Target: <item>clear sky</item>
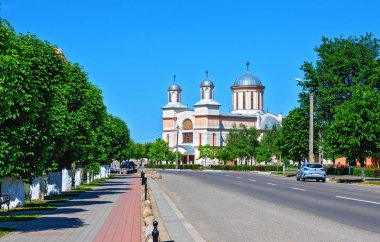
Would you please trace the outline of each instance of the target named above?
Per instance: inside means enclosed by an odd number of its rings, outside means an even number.
[[[291,109],[297,105],[298,93],[301,89],[296,85],[295,77],[303,78],[303,72],[299,69],[303,62],[316,60],[314,48],[320,44],[322,36],[333,37],[359,35],[371,32],[380,38],[380,1],[376,0],[323,0],[272,1],[240,0],[163,0],[159,1],[149,0],[66,0],[62,1],[46,0],[0,0],[1,5],[0,16],[9,20],[17,32],[25,33],[30,32],[58,46],[71,62],[78,62],[89,75],[91,81],[102,90],[108,112],[123,119],[129,126],[133,139],[137,142],[147,142],[161,136],[162,123],[161,119],[162,113],[161,107],[167,103],[167,88],[173,81],[172,76],[176,74],[178,83],[183,89],[183,103],[190,108],[200,99],[199,86],[207,70],[215,85],[215,100],[222,104],[221,111],[226,114],[231,108],[231,84],[246,71],[245,63],[248,59],[251,63],[250,71],[266,86],[264,98],[265,109],[275,114],[282,113],[285,117]]]

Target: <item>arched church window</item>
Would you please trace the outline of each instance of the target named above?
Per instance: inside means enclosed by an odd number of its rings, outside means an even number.
[[[183,126],[183,130],[191,130],[193,129],[193,125],[191,120],[190,119],[186,119],[185,121],[184,119]]]

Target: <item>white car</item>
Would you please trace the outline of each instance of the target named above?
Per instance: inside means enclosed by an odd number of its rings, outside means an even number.
[[[317,181],[322,180],[320,181],[325,182],[326,180],[326,174],[322,164],[318,163],[311,163],[305,162],[298,170],[296,175],[297,181],[301,180],[304,181],[307,179],[314,179]]]

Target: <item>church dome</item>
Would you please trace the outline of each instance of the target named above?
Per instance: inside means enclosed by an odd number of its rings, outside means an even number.
[[[176,75],[173,76],[174,81],[173,84],[172,84],[168,87],[168,91],[182,91],[182,89],[176,82]]]
[[[202,81],[200,86],[202,87],[205,86],[214,87],[214,83],[209,79],[206,79]]]
[[[246,73],[235,80],[234,85],[235,86],[262,86],[261,80],[250,73],[248,72]]]
[[[206,78],[201,82],[200,87],[214,87],[214,83],[208,78],[208,71],[206,71],[205,74],[206,74]]]
[[[247,72],[241,76],[237,79],[235,80],[234,85],[235,86],[262,86],[262,84],[259,78],[256,77],[249,72],[249,67],[250,63],[248,61],[246,64],[247,68]]]
[[[182,88],[176,83],[171,84],[168,88],[168,91],[182,91]]]

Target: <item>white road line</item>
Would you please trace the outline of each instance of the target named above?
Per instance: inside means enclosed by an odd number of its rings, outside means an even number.
[[[266,183],[266,184],[274,186],[278,185],[277,184],[271,183]]]
[[[238,179],[243,179],[240,177],[235,177]]]
[[[228,177],[231,175],[224,175]]]
[[[294,187],[291,189],[302,191],[307,191],[304,189]]]
[[[257,180],[251,179],[248,180],[254,182]]]
[[[369,201],[365,200],[357,199],[346,197],[339,196],[335,196],[335,197],[343,199],[356,201],[368,203],[380,205],[380,203],[378,202]]]

